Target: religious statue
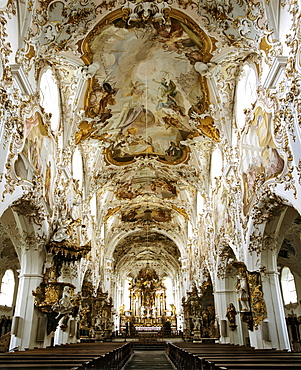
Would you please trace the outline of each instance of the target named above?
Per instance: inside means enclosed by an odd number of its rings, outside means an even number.
[[[70,299],[69,288],[68,286],[65,286],[63,290],[62,297],[63,298],[60,298],[58,302],[54,303],[52,307],[53,311],[58,312],[57,319],[60,315],[61,317],[67,314],[72,312],[74,307]]]
[[[249,312],[250,310],[250,305],[249,298],[250,300],[249,294],[249,290],[246,272],[244,268],[239,268],[239,272],[237,285],[236,288],[238,292],[239,296],[238,300],[240,301],[241,309],[242,312]]]
[[[200,323],[200,319],[196,317],[193,318],[193,322],[194,328],[193,326],[194,331],[200,331],[200,325],[201,327]]]
[[[237,313],[235,307],[233,303],[230,303],[227,308],[227,311],[226,316],[229,322],[229,326],[232,331],[234,331],[236,328],[237,327],[236,322],[236,317]]]

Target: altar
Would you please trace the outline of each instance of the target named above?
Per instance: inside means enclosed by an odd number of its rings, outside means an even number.
[[[133,334],[137,332],[157,332],[162,331],[169,332],[172,330],[176,330],[176,316],[175,307],[172,303],[168,308],[166,302],[166,288],[162,280],[158,276],[155,270],[148,265],[139,271],[137,276],[131,283],[129,288],[130,294],[130,310],[125,310],[124,306],[120,311],[120,326],[121,330],[125,330],[129,334]]]
[[[157,332],[162,330],[162,326],[152,326],[148,327],[140,326],[135,326],[136,331],[140,333],[146,332],[148,333],[153,332]]]

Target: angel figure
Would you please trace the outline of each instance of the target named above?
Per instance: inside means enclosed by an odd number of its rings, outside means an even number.
[[[53,311],[58,312],[57,318],[61,317],[69,313],[71,313],[74,307],[70,299],[71,295],[69,293],[69,287],[67,286],[65,286],[63,290],[62,297],[58,302],[54,303],[52,307]]]

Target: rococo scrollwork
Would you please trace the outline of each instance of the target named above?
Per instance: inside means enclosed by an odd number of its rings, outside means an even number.
[[[15,316],[8,351],[84,341],[154,341],[175,338],[182,341],[233,343],[258,347],[300,351],[301,207],[301,120],[301,3],[294,0],[127,0],[41,0],[34,2],[5,0],[0,3],[0,315]],[[16,325],[23,321],[27,323],[25,333]]]

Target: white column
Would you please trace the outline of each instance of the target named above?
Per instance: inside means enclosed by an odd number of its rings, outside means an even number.
[[[267,320],[269,323],[269,330],[271,342],[271,347],[279,349],[290,349],[290,345],[286,322],[285,319],[285,315],[280,286],[279,281],[279,276],[278,272],[266,272],[262,276],[262,285],[264,297],[266,303],[267,309]]]
[[[19,280],[18,292],[14,316],[20,317],[19,322],[18,331],[11,337],[10,349],[17,347],[21,350],[32,347],[41,345],[36,342],[36,337],[38,320],[38,316],[34,309],[34,297],[31,292],[38,287],[42,281],[42,273],[43,261],[41,255],[43,254],[38,250],[22,249],[21,260],[21,270]]]
[[[242,324],[240,319],[239,308],[236,296],[236,292],[229,290],[221,290],[215,292],[215,303],[219,320],[227,320],[227,337],[221,336],[220,342],[223,343],[239,344],[240,345],[244,344],[244,341],[242,329]],[[235,307],[237,312],[236,319],[237,328],[233,331],[230,329],[228,321],[226,317],[227,309],[229,303],[233,303]]]

